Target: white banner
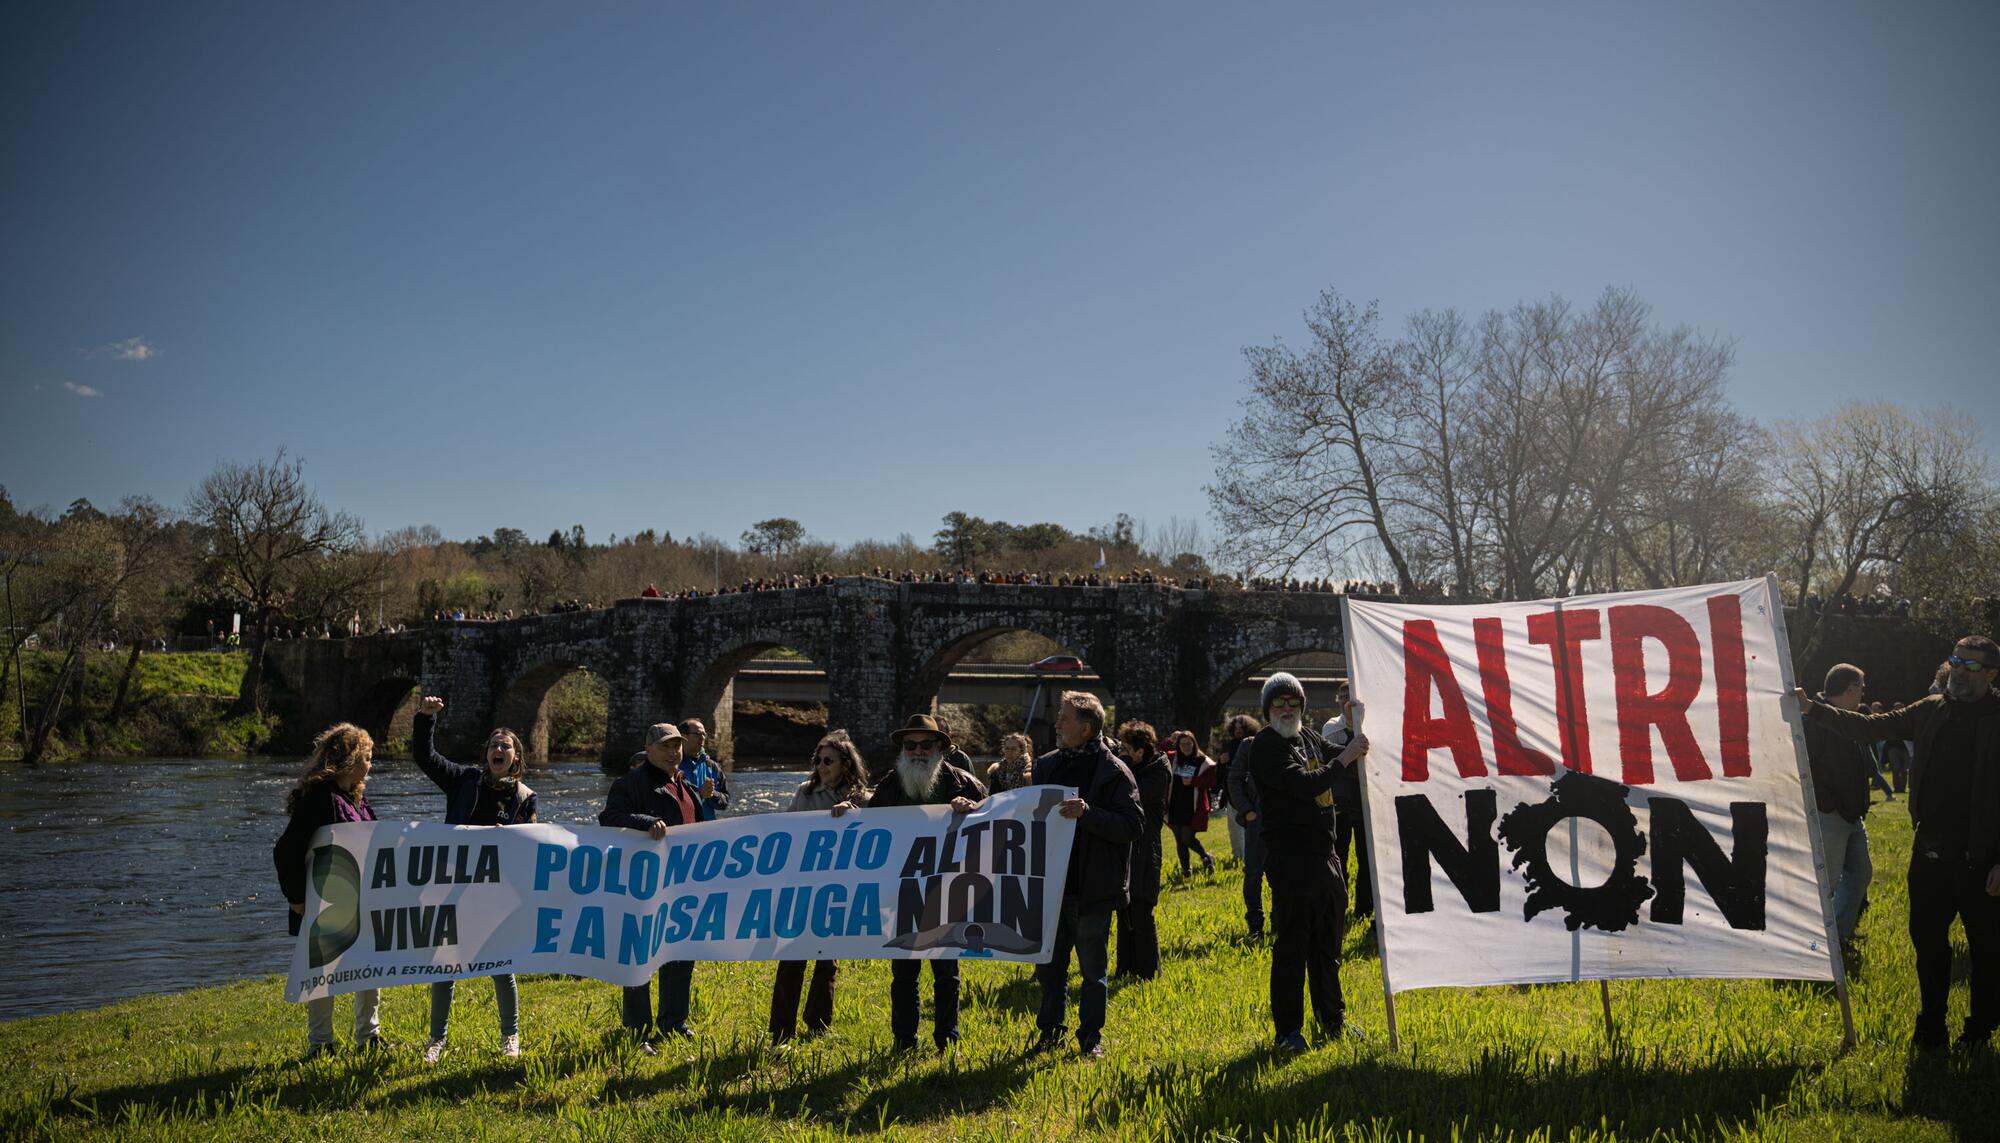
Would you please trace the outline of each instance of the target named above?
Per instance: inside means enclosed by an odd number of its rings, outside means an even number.
[[[1792,707],[1789,656],[1774,584],[1762,581],[1525,603],[1430,607],[1349,601],[1345,637],[1352,687],[1372,747],[1363,775],[1385,978],[1390,992],[1423,987],[1661,977],[1757,977],[1832,980],[1834,968],[1797,713]]]
[[[509,972],[573,973],[627,986],[643,983],[666,961],[953,958],[1046,962],[1054,937],[1076,824],[1053,811],[1072,789],[1036,785],[990,797],[973,813],[959,815],[944,806],[747,816],[673,828],[661,842],[630,829],[543,824],[503,827],[450,826],[438,823],[347,823],[324,828],[313,841],[306,908],[285,997],[295,1001],[390,985]]]

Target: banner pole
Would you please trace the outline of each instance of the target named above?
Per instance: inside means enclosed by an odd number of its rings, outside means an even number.
[[[1792,720],[1795,760],[1800,780],[1806,820],[1813,850],[1816,876],[1828,946],[1830,966],[1843,1022],[1843,1049],[1852,1049],[1857,1042],[1838,928],[1832,912],[1826,852],[1820,828],[1815,791],[1803,736],[1804,709],[1799,709]],[[1794,693],[1797,687],[1793,669],[1788,627],[1775,573],[1767,573],[1765,580],[1767,594],[1782,653],[1778,656],[1784,694],[1782,701],[1788,708],[1795,704]]]
[[[1607,979],[1599,978],[1601,1004],[1607,1044],[1615,1046],[1616,1040],[1616,1033],[1612,1015]]]
[[[1381,967],[1386,1027],[1392,1053],[1401,1051],[1395,997],[1390,982],[1388,962],[1388,939],[1384,903],[1380,888],[1380,856],[1373,851],[1377,835],[1370,811],[1370,799],[1367,792],[1367,772],[1368,760],[1365,756],[1356,762],[1362,794],[1361,800],[1366,844],[1370,850],[1368,866],[1374,903],[1378,959]],[[1346,667],[1351,701],[1359,700],[1359,692],[1354,675],[1352,659],[1346,654],[1348,645],[1347,634],[1351,628],[1350,599],[1343,593],[1340,602],[1342,657]]]

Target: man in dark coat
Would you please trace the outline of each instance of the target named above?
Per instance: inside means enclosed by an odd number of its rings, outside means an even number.
[[[1132,846],[1129,903],[1117,911],[1116,968],[1114,975],[1153,979],[1159,971],[1159,949],[1155,910],[1162,880],[1163,854],[1160,836],[1174,773],[1158,747],[1157,733],[1151,725],[1134,719],[1119,726],[1117,734],[1128,766],[1134,776],[1145,821],[1138,841]]]
[[[1305,726],[1304,687],[1295,676],[1281,671],[1269,677],[1261,694],[1266,725],[1252,741],[1250,763],[1260,796],[1267,876],[1272,886],[1272,912],[1282,923],[1275,925],[1270,984],[1270,1005],[1279,1049],[1305,1051],[1303,998],[1309,983],[1314,1013],[1324,1033],[1333,1038],[1345,1030],[1344,1003],[1338,974],[1348,898],[1344,878],[1335,856],[1337,821],[1333,790],[1342,771],[1367,753],[1367,736],[1359,734],[1336,756],[1322,737]]]
[[[1109,970],[1108,943],[1113,914],[1130,900],[1131,849],[1145,822],[1133,774],[1114,756],[1103,738],[1104,710],[1100,702],[1087,692],[1064,692],[1055,726],[1060,748],[1035,760],[1033,782],[1077,788],[1081,796],[1064,799],[1056,812],[1077,822],[1051,960],[1035,969],[1041,988],[1037,1052],[1060,1046],[1063,1038],[1068,966],[1074,948],[1082,981],[1079,998],[1077,1043],[1080,1053],[1092,1059],[1102,1057],[1101,1035],[1107,1008]]]
[[[1826,865],[1833,880],[1832,909],[1843,952],[1851,972],[1855,966],[1852,941],[1873,871],[1864,819],[1869,806],[1869,780],[1873,770],[1864,745],[1847,740],[1816,720],[1805,725],[1805,737]],[[1829,670],[1817,701],[1844,710],[1858,710],[1865,693],[1865,676],[1859,668],[1842,662]]]
[[[969,771],[945,761],[952,748],[950,737],[932,716],[916,715],[890,736],[900,751],[895,767],[877,783],[869,800],[869,809],[915,805],[949,805],[960,815],[975,810],[986,795],[985,787]],[[897,1050],[906,1051],[918,1048],[920,959],[891,959],[891,1024]],[[930,958],[934,995],[934,1041],[940,1052],[959,1039],[959,964],[955,958]]]
[[[668,828],[694,824],[700,819],[696,793],[685,784],[680,768],[683,739],[676,725],[661,722],[648,728],[644,764],[637,764],[610,787],[605,808],[598,817],[599,825],[645,831],[655,841],[665,838]],[[660,991],[657,1026],[653,1018],[649,983],[623,989],[622,1024],[638,1035],[642,1052],[656,1054],[651,1041],[655,1028],[666,1034],[687,1037],[694,1035],[686,1024],[691,1004],[692,961],[669,961],[659,968]]]
[[[1965,1049],[1985,1048],[2000,1021],[2000,700],[1991,688],[2000,672],[2000,646],[1984,636],[1965,636],[1953,647],[1941,692],[1880,714],[1863,714],[1809,699],[1803,690],[1796,691],[1808,727],[1818,724],[1853,742],[1868,744],[1887,738],[1914,741],[1908,797],[1915,830],[1909,873],[1909,931],[1915,954],[1920,1003],[1911,1042],[1919,1049],[1941,1049],[1948,1041],[1947,1010],[1952,958],[1949,934],[1954,917],[1963,922],[1970,961],[1970,1005],[1959,1043]]]

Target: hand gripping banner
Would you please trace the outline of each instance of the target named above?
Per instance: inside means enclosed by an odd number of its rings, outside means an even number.
[[[1536,602],[1441,606],[1349,602],[1345,635],[1352,686],[1372,746],[1365,771],[1368,829],[1387,989],[1666,977],[1835,978],[1817,846],[1776,588],[1762,581]]]
[[[660,842],[629,829],[543,824],[506,827],[449,826],[436,823],[349,823],[326,827],[314,839],[304,923],[294,949],[286,999],[297,1001],[365,989],[449,978],[523,972],[573,973],[627,986],[643,983],[666,961],[953,958],[1046,962],[1051,953],[1076,824],[1054,810],[1074,789],[1034,786],[993,796],[963,816],[944,806],[746,816],[674,828]]]

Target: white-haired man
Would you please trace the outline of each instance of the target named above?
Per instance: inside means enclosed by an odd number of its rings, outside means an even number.
[[[1252,741],[1249,765],[1260,793],[1266,876],[1271,883],[1274,926],[1269,1000],[1279,1049],[1305,1051],[1303,996],[1309,984],[1314,1013],[1325,1035],[1336,1038],[1345,1030],[1344,1003],[1338,974],[1347,903],[1345,880],[1335,855],[1337,813],[1333,791],[1338,778],[1368,751],[1366,735],[1357,733],[1337,755],[1321,736],[1305,726],[1305,688],[1294,675],[1278,671],[1267,680],[1261,695],[1266,726]]]

